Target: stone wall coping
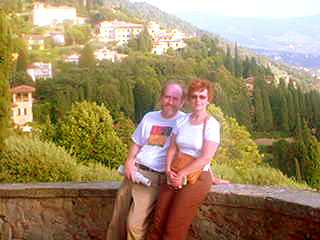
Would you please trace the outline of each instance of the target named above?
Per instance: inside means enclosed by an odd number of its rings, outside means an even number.
[[[257,209],[274,211],[282,214],[311,219],[316,222],[320,222],[320,192],[294,189],[281,187],[248,185],[238,184],[229,184],[227,185],[213,185],[207,198],[205,204],[223,205],[228,207]],[[120,185],[120,182],[95,182],[87,183],[65,182],[59,183],[41,183],[19,184],[0,184],[0,198],[41,198],[74,197],[114,197],[117,190]]]
[[[211,190],[206,201],[208,204],[213,203],[217,205],[222,205],[235,208],[242,208],[271,211],[277,213],[311,220],[320,223],[320,192],[294,189],[290,188],[267,186],[246,185],[238,184],[229,184],[227,185],[215,185],[211,187]]]
[[[243,184],[229,184],[227,185],[213,185],[211,188],[211,192],[214,192],[224,194],[233,194],[245,196],[262,197],[266,199],[271,199],[298,204],[320,209],[320,191],[316,191],[302,190],[290,188],[283,187],[267,186],[247,185]]]

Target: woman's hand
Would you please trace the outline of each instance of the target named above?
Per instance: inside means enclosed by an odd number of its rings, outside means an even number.
[[[180,173],[176,173],[172,171],[171,171],[170,175],[170,179],[171,183],[170,181],[171,186],[172,186],[176,189],[181,189],[183,184],[182,185],[183,179],[183,175],[179,174]]]

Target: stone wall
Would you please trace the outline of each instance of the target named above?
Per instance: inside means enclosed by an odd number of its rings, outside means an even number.
[[[29,240],[70,240],[103,239],[111,217],[114,201],[119,183],[40,183],[36,184],[0,184],[0,239]],[[223,239],[227,240],[238,239],[248,240],[253,239],[270,239],[274,240],[297,239],[320,239],[320,193],[272,187],[260,187],[249,185],[230,185],[214,185],[205,202],[200,206],[198,215],[194,220],[188,239]]]

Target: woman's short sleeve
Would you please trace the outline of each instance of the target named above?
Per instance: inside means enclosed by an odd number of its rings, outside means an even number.
[[[208,140],[213,142],[220,143],[220,124],[214,117],[210,117],[207,121],[205,132],[205,137],[204,135],[205,140]]]

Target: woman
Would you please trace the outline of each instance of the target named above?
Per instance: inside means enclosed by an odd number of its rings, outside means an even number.
[[[161,185],[159,197],[153,219],[153,223],[147,236],[148,240],[162,239],[167,240],[173,240],[186,239],[188,234],[188,230],[192,222],[192,218],[196,215],[197,208],[206,197],[212,183],[211,175],[209,171],[210,167],[210,163],[216,151],[220,141],[220,125],[217,120],[208,114],[206,110],[207,105],[211,102],[213,95],[213,89],[209,81],[203,80],[193,80],[189,86],[187,96],[192,108],[192,112],[188,114],[184,120],[179,123],[173,133],[172,141],[168,150],[166,160],[166,171],[167,179],[170,184],[165,184]],[[178,152],[181,153],[193,156],[193,161],[178,171],[173,171],[172,167],[174,159]],[[194,184],[188,184],[184,185],[183,180],[189,175],[198,171],[202,173]]]

